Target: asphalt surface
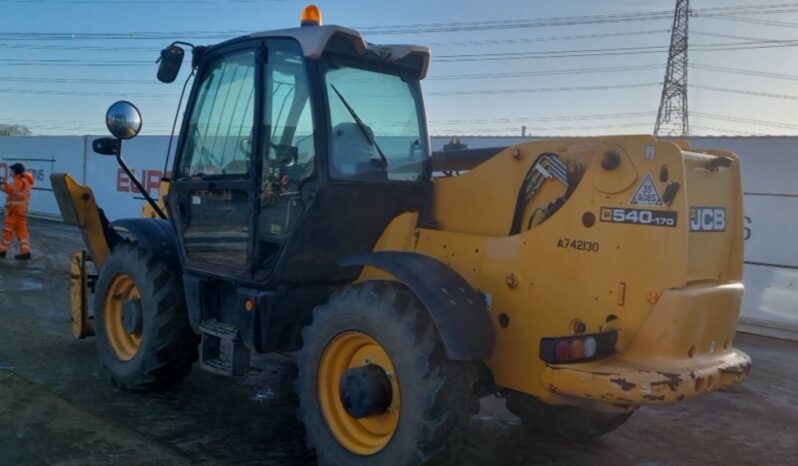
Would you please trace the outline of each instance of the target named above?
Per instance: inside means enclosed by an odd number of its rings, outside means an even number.
[[[255,373],[244,378],[224,378],[198,369],[180,386],[155,394],[130,393],[113,386],[96,361],[93,339],[76,340],[71,337],[68,299],[68,264],[70,252],[82,246],[77,230],[57,223],[32,220],[33,261],[0,260],[0,465],[119,465],[158,464],[315,465],[315,455],[304,447],[303,428],[295,419],[296,399],[290,390],[296,367],[288,355],[257,356],[254,361]],[[463,443],[457,446],[453,463],[465,465],[503,464],[624,465],[798,464],[798,408],[794,398],[798,390],[798,343],[739,334],[735,344],[755,359],[751,379],[738,387],[672,406],[640,409],[627,424],[607,436],[585,444],[546,441],[530,437],[503,405],[503,400],[493,396],[483,399],[481,412],[472,419]]]

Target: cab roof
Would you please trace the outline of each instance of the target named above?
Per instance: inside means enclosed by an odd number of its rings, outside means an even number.
[[[379,45],[366,42],[358,31],[337,25],[322,25],[320,26],[309,26],[261,32],[250,34],[247,38],[290,38],[296,40],[301,46],[304,56],[311,59],[319,59],[333,39],[340,38],[351,44],[358,55],[370,56],[378,60],[400,64],[416,69],[421,80],[426,76],[430,59],[430,51],[428,47],[416,45]]]

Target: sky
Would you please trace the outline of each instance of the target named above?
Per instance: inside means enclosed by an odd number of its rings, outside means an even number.
[[[666,66],[674,0],[536,0],[317,0],[326,24],[338,24],[360,30],[370,43],[416,43],[432,48],[432,65],[423,86],[431,135],[520,135],[524,125],[528,135],[579,135],[652,133]],[[0,124],[24,124],[36,135],[105,134],[104,115],[108,105],[122,98],[133,102],[143,111],[143,135],[169,134],[183,80],[189,73],[185,65],[177,82],[167,85],[156,81],[158,51],[176,39],[207,45],[252,32],[298,26],[304,1],[283,0],[0,0]],[[691,135],[798,135],[798,2],[771,0],[691,0],[689,98]]]

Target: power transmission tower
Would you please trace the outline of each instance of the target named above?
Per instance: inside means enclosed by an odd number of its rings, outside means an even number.
[[[658,114],[653,133],[658,136],[672,135],[685,136],[689,135],[687,86],[688,70],[688,24],[690,13],[689,0],[676,0],[669,53]]]

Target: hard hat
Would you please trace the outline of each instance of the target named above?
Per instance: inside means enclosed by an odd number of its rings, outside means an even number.
[[[13,172],[16,175],[22,175],[26,170],[25,166],[23,164],[19,163],[15,163],[9,167]]]

